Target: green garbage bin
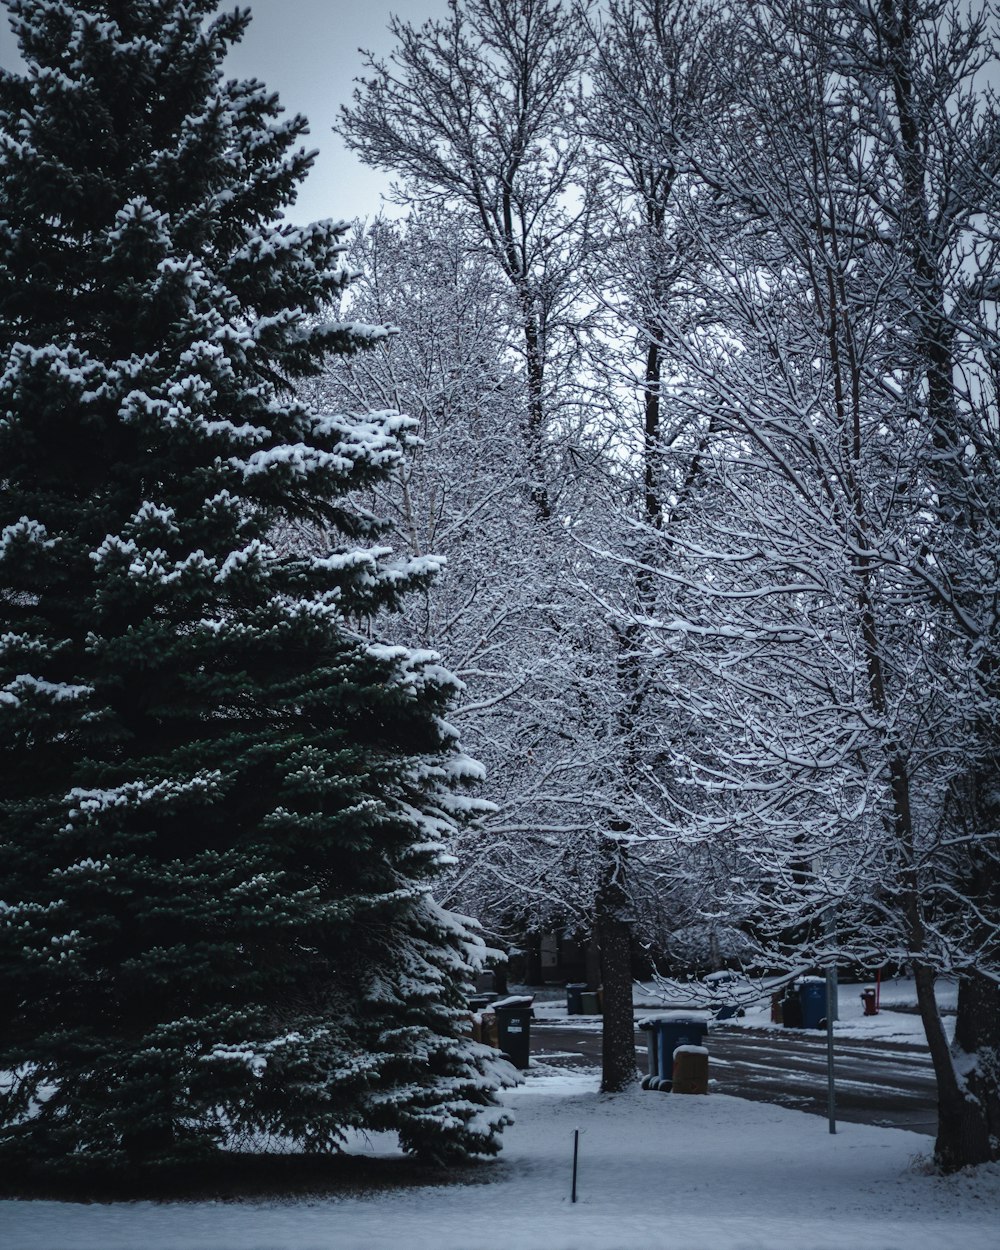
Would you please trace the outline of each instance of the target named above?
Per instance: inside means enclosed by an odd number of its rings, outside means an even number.
[[[566,987],[567,1003],[567,1015],[583,1015],[582,996],[583,992],[587,989],[586,983],[567,983]]]

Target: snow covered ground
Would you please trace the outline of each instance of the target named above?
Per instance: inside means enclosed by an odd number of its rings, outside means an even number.
[[[401,1190],[365,1198],[244,1202],[87,1205],[40,1202],[0,1202],[0,1240],[5,1250],[772,1250],[784,1246],[830,1250],[997,1250],[1000,1165],[948,1178],[929,1175],[915,1150],[921,1143],[909,1132],[846,1124],[832,1137],[821,1118],[716,1094],[704,1097],[636,1092],[609,1098],[596,1093],[596,1073],[534,1068],[524,1086],[506,1095],[516,1117],[500,1161],[484,1166],[491,1183]],[[579,1202],[569,1203],[573,1129],[580,1128]],[[368,1148],[383,1153],[388,1143],[375,1141]]]
[[[640,1092],[609,1098],[597,1094],[597,1073],[534,1066],[525,1085],[506,1096],[517,1122],[507,1130],[502,1158],[483,1167],[484,1183],[398,1190],[368,1197],[296,1199],[256,1202],[77,1204],[49,1202],[0,1202],[0,1245],[6,1250],[524,1250],[770,1250],[785,1245],[820,1250],[995,1250],[999,1247],[1000,1164],[944,1179],[927,1170],[929,1144],[903,1131],[842,1123],[832,1137],[823,1119],[779,1107],[713,1094],[706,1098]],[[863,1016],[859,985],[841,985],[838,1036],[924,1043],[919,1016],[888,1008],[914,1004],[912,981],[884,983],[880,1016]],[[679,1002],[673,990],[636,986],[637,1012],[668,1010]],[[565,994],[554,991],[535,998],[539,1018],[555,1022],[565,1019]],[[730,1025],[771,1029],[766,996]],[[569,1203],[573,1128],[581,1129],[579,1202]],[[380,1155],[395,1151],[395,1138],[378,1134],[357,1149]],[[954,990],[944,984],[938,998],[945,1010],[954,1006]],[[600,1018],[574,1017],[574,1026],[600,1028]]]

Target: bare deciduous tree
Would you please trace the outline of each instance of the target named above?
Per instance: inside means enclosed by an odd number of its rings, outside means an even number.
[[[997,109],[973,84],[986,44],[984,23],[941,4],[757,6],[745,30],[756,68],[738,84],[741,121],[695,162],[713,197],[695,204],[687,226],[715,262],[700,297],[714,324],[664,317],[664,334],[680,367],[673,398],[717,423],[698,500],[654,573],[673,588],[681,610],[660,623],[679,644],[671,661],[701,703],[701,743],[674,751],[675,763],[711,803],[694,808],[663,792],[681,826],[738,853],[733,902],[757,911],[763,948],[826,963],[840,952],[865,960],[910,962],[940,1090],[938,1158],[947,1169],[997,1156],[997,1029],[998,835],[992,782],[997,761],[996,611],[997,513],[996,331],[983,314],[984,263],[992,258],[997,220]],[[960,1011],[955,1043],[946,1043],[933,984],[942,971],[959,976]]]

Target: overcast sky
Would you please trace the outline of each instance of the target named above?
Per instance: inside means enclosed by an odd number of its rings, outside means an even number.
[[[278,93],[287,112],[302,112],[311,122],[307,145],[321,152],[290,216],[298,222],[331,217],[373,217],[382,207],[382,195],[388,192],[389,178],[361,166],[330,131],[340,104],[350,101],[353,80],[363,71],[359,47],[384,55],[391,49],[386,25],[392,12],[415,24],[447,13],[447,0],[238,0],[241,6],[249,5],[254,18],[242,43],[232,50],[225,69],[234,76],[257,76]],[[4,13],[0,20],[0,64],[13,68],[17,56]],[[220,8],[236,7],[237,0],[222,0]]]
[[[385,56],[392,44],[386,29],[392,12],[415,24],[446,14],[448,0],[240,0],[250,6],[254,18],[243,42],[232,51],[226,66],[234,74],[259,77],[278,92],[287,111],[303,113],[310,121],[308,144],[321,152],[290,216],[300,221],[332,217],[373,216],[379,212],[390,178],[360,165],[331,132],[340,105],[350,100],[354,80],[363,70],[359,47]]]

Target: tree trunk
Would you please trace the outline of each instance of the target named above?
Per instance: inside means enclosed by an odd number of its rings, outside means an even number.
[[[952,1172],[964,1167],[1000,1159],[1000,986],[987,976],[974,972],[960,978],[955,1038],[948,1057],[955,1078],[939,1085],[939,1119],[934,1158],[944,1172]]]
[[[596,931],[591,934],[590,940],[586,944],[585,955],[586,981],[589,987],[597,987],[601,985],[601,964],[600,945]]]
[[[598,922],[598,938],[601,948],[601,967],[603,991],[602,1092],[608,1093],[619,1092],[631,1087],[637,1078],[635,1055],[635,1038],[632,997],[630,926],[627,922],[605,914]]]
[[[528,405],[525,431],[530,469],[532,474],[531,495],[537,519],[543,523],[551,520],[551,507],[546,483],[545,444],[544,356],[538,320],[532,308],[530,293],[523,291],[521,296],[528,388]]]
[[[174,1149],[177,1112],[169,1073],[152,1070],[144,1073],[143,1088],[138,1091],[131,1126],[123,1130],[121,1138],[122,1149],[130,1167],[137,1168],[160,1165],[169,1161]]]
[[[610,844],[613,849],[605,848],[605,875],[596,905],[596,939],[599,950],[603,995],[602,1092],[620,1092],[633,1086],[638,1076],[635,1058],[635,1031],[632,994],[631,923],[626,919],[628,900],[625,888],[626,863],[620,842]],[[654,529],[662,526],[662,507],[658,492],[657,458],[660,436],[660,349],[651,335],[648,347],[645,372],[644,429],[644,485],[643,521]],[[631,779],[637,773],[634,738],[646,692],[638,656],[640,651],[637,626],[629,625],[617,635],[619,654],[619,687],[626,700],[621,715],[622,741],[626,745],[622,765],[624,774]],[[637,597],[644,611],[648,612],[656,594],[650,573],[641,570],[636,573]],[[644,552],[643,559],[653,563],[653,552]],[[623,822],[616,831],[627,832],[627,825]]]
[[[542,969],[540,937],[537,933],[529,935],[526,941],[525,959],[526,957],[525,983],[530,986],[542,985],[544,981]]]
[[[600,950],[600,963],[603,991],[602,1092],[615,1093],[630,1088],[637,1079],[631,967],[631,925],[625,917],[626,897],[621,881],[621,851],[617,844],[605,851],[606,859],[604,880],[596,905],[596,935]]]
[[[644,521],[653,528],[661,530],[663,522],[663,510],[660,495],[659,465],[661,433],[660,413],[661,355],[658,339],[663,335],[659,327],[652,327],[645,364],[644,413]]]

